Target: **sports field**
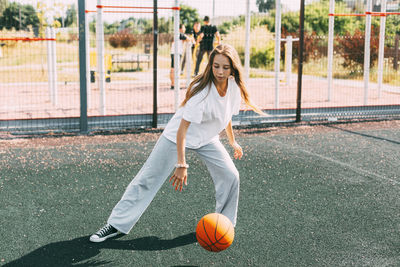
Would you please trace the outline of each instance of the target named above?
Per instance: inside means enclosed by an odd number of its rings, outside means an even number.
[[[246,155],[235,162],[241,176],[239,211],[234,243],[226,251],[215,253],[207,252],[196,243],[194,232],[198,220],[204,215],[214,211],[214,188],[205,166],[194,153],[188,153],[189,172],[188,185],[183,192],[177,192],[166,182],[148,209],[130,233],[99,244],[90,243],[88,237],[104,224],[112,208],[120,198],[126,187],[145,161],[161,132],[154,131],[84,136],[47,136],[35,138],[20,138],[5,136],[0,141],[0,216],[1,220],[0,265],[11,266],[400,266],[400,120],[309,125],[308,124],[235,129],[235,134]]]

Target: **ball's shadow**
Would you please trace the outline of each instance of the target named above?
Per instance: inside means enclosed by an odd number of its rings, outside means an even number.
[[[91,266],[98,266],[108,264],[112,264],[112,262],[91,260],[91,258],[99,254],[101,249],[131,250],[144,251],[166,250],[191,244],[196,242],[196,236],[195,231],[175,238],[167,240],[154,236],[143,237],[131,240],[117,240],[123,235],[120,235],[114,238],[101,243],[91,243],[88,236],[81,237],[71,240],[52,243],[41,247],[20,258],[5,265],[6,266]]]

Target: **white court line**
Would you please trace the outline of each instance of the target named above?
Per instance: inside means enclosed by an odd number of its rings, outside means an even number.
[[[341,166],[346,167],[357,173],[361,175],[366,175],[380,182],[384,180],[391,183],[393,185],[399,185],[400,183],[400,182],[386,177],[376,173],[365,170],[344,162],[339,161],[335,159],[328,157],[300,148],[300,147],[288,145],[284,143],[267,137],[263,137],[265,140],[279,144],[284,146],[289,149],[293,150],[297,150],[306,154],[320,158],[324,160],[329,161],[336,164]]]

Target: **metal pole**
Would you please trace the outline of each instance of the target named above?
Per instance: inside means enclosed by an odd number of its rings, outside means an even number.
[[[86,69],[87,67],[86,63],[87,59],[87,55],[86,51],[88,47],[86,41],[86,32],[85,34],[86,28],[85,26],[87,22],[85,14],[86,6],[86,0],[78,0],[78,17],[79,21],[78,25],[79,29],[79,59],[80,81],[80,131],[85,134],[88,130],[87,109],[87,93],[86,95],[87,87],[87,73]]]
[[[195,45],[191,42],[187,42],[186,45],[186,88],[188,88],[190,84],[191,79],[192,61],[192,53],[191,51],[192,45]]]
[[[288,36],[286,37],[285,56],[285,60],[286,78],[286,84],[289,85],[291,84],[291,80],[292,62],[292,44],[293,40],[292,36]]]
[[[152,127],[157,129],[158,125],[158,117],[157,108],[158,102],[157,104],[158,90],[157,69],[157,65],[158,61],[157,57],[158,53],[158,15],[157,11],[158,9],[157,0],[153,0],[153,110]]]
[[[54,105],[57,105],[58,103],[58,97],[57,78],[57,62],[56,43],[56,35],[55,28],[50,28],[51,38],[53,39],[51,42],[51,51],[52,55],[51,59],[53,60],[52,67],[53,67],[52,72],[52,81],[53,97],[52,101]]]
[[[246,13],[245,24],[246,29],[245,34],[245,60],[244,64],[245,70],[245,78],[247,84],[248,82],[250,70],[250,28],[251,24],[250,7],[250,0],[247,0],[246,3]]]
[[[215,24],[216,23],[215,20],[215,0],[213,0],[213,4],[212,15],[212,23]]]
[[[275,66],[275,108],[279,108],[279,81],[280,61],[280,53],[281,33],[281,4],[280,0],[276,0],[276,5],[275,26],[275,56],[274,60]]]
[[[85,12],[85,40],[86,50],[85,48],[86,54],[86,79],[87,86],[86,84],[87,94],[87,100],[88,108],[90,108],[91,97],[90,78],[90,33],[89,26],[88,13]],[[87,10],[86,6],[85,9],[86,10]],[[85,3],[87,3],[86,0]]]
[[[301,0],[300,9],[300,17],[299,30],[300,34],[299,41],[299,54],[298,75],[297,96],[296,118],[296,122],[300,122],[301,120],[301,107],[302,87],[302,79],[303,63],[304,43],[304,12],[305,0]]]
[[[179,36],[180,35],[179,28],[179,10],[174,10],[174,62],[174,81],[175,87],[174,86],[175,99],[175,112],[178,109],[180,100],[179,98],[180,88],[180,81],[179,77],[180,73],[180,68],[179,41],[180,43]],[[175,7],[179,7],[179,0],[175,0]]]
[[[381,16],[380,19],[380,30],[379,41],[378,62],[378,95],[379,99],[381,97],[381,93],[383,80],[383,73],[384,53],[384,48],[385,34],[386,16]],[[386,12],[386,0],[382,0],[381,3],[381,11],[379,11],[383,13]]]
[[[334,16],[332,15],[330,16],[329,17],[329,23],[328,44],[328,64],[327,68],[328,72],[327,79],[328,77],[328,101],[331,101],[332,96],[333,84],[333,55],[334,35]],[[335,0],[330,0],[330,4],[329,11],[330,14],[334,14],[335,10]]]
[[[51,40],[47,40],[46,42],[47,48],[47,58],[48,76],[48,80],[49,94],[49,98],[50,102],[53,102],[53,81],[52,83],[53,77],[53,68],[52,63],[53,65],[52,54],[52,49]],[[51,36],[50,27],[46,27],[45,32],[46,39],[47,38],[51,38]]]
[[[99,113],[104,116],[106,114],[106,110],[105,106],[106,104],[105,89],[105,69],[104,64],[105,66],[104,57],[104,40],[103,17],[103,13],[102,0],[97,0],[97,23],[96,28],[97,50],[97,67],[99,79],[100,101]]]
[[[364,57],[364,105],[368,105],[368,93],[370,66],[370,47],[371,27],[371,12],[370,14],[372,7],[372,0],[367,0],[366,16],[365,35]]]

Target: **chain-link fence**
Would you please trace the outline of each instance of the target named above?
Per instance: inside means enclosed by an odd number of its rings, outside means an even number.
[[[79,31],[85,31],[84,25],[79,26],[78,1],[55,1],[17,2],[9,3],[0,13],[1,28],[0,35],[0,131],[79,131],[81,127],[81,80],[83,74],[87,79],[87,121],[89,130],[117,128],[152,127],[157,117],[157,128],[165,125],[174,112],[178,101],[183,99],[188,85],[194,74],[200,48],[195,42],[186,42],[177,72],[171,70],[174,34],[174,16],[176,1],[157,1],[157,35],[154,34],[154,1],[118,1],[118,6],[112,1],[86,1],[85,14],[88,25],[86,29],[87,47],[86,55],[87,59],[85,74],[79,71]],[[384,16],[380,6],[374,6],[369,14],[364,6],[352,7],[350,2],[337,2],[332,13],[327,1],[307,3],[305,10],[304,56],[301,98],[301,112],[303,120],[333,120],[355,118],[399,117],[400,113],[400,74],[399,67],[400,55],[399,42],[400,16],[398,6],[389,1]],[[248,13],[245,0],[217,1],[210,0],[203,3],[180,3],[180,22],[186,26],[186,34],[189,38],[196,37],[196,21],[202,26],[205,14],[211,17],[211,23],[217,27],[221,41],[233,45],[237,50],[245,67],[247,50],[249,63],[247,85],[252,100],[268,113],[269,117],[260,117],[244,107],[240,114],[234,117],[234,124],[242,124],[284,121],[294,121],[298,101],[299,10],[282,2],[280,41],[276,39],[275,20],[277,12],[273,5],[260,13],[255,1],[250,1]],[[370,15],[371,25],[368,76],[365,75],[365,42],[366,16]],[[383,57],[379,55],[381,34],[382,17],[385,21]],[[204,68],[208,59],[206,53],[199,65],[200,73]],[[157,64],[154,65],[154,40],[157,36]],[[329,19],[335,17],[333,24],[334,34],[329,34]],[[179,86],[171,87],[175,80],[176,72],[179,77]],[[249,34],[246,34],[246,14],[250,14],[248,21]],[[332,41],[332,56],[330,60],[329,45]],[[275,48],[277,44],[280,48],[277,59]]]

